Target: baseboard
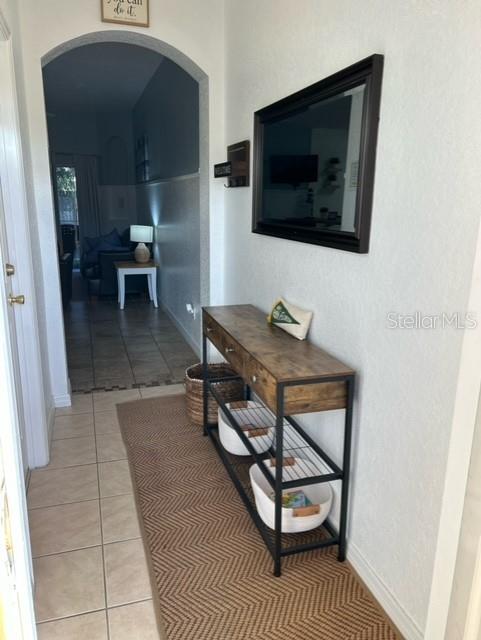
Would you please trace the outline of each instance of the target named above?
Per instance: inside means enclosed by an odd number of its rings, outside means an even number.
[[[69,393],[68,393],[60,395],[54,396],[54,407],[58,408],[67,407],[71,406],[71,394]]]
[[[348,551],[347,558],[354,569],[383,609],[393,622],[406,640],[423,640],[424,634],[414,621],[398,602],[390,591],[371,566],[365,559],[357,547],[350,542],[348,545]]]
[[[199,355],[201,350],[200,345],[187,331],[180,321],[176,317],[170,309],[160,300],[160,305],[162,309],[174,324],[183,337],[193,349],[195,353]]]

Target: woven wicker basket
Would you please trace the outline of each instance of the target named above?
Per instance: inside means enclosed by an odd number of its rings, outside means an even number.
[[[190,420],[196,425],[203,426],[203,387],[202,364],[197,364],[190,367],[186,370],[185,379],[187,409]],[[237,378],[233,380],[214,383],[213,385],[218,394],[222,397],[225,402],[230,402],[243,399],[244,386],[241,379]],[[208,374],[209,378],[227,377],[237,375],[231,367],[224,363],[208,364]],[[208,407],[208,418],[209,424],[217,424],[218,404],[209,392]]]

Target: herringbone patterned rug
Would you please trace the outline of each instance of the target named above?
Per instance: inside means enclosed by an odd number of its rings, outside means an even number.
[[[386,617],[346,563],[338,563],[334,547],[284,558],[282,578],[272,576],[272,560],[232,484],[209,439],[202,436],[201,430],[188,423],[183,395],[141,400],[119,405],[118,414],[127,450],[144,532],[144,539],[159,600],[167,640],[399,640],[398,636]]]

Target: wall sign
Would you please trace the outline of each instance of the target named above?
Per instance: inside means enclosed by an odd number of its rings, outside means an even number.
[[[103,22],[149,27],[149,0],[101,0],[102,18]]]
[[[232,169],[231,162],[222,162],[224,163],[219,163],[214,165],[214,176],[215,178],[220,177],[226,177],[231,175],[232,173]]]

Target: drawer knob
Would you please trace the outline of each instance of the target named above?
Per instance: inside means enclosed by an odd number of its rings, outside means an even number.
[[[212,330],[212,327],[206,327],[206,331],[209,333],[212,332],[213,328]]]
[[[231,353],[235,351],[235,349],[231,347],[226,347],[225,349],[225,353]]]
[[[252,375],[251,377],[251,381],[254,383],[257,382],[257,377],[256,375]]]

